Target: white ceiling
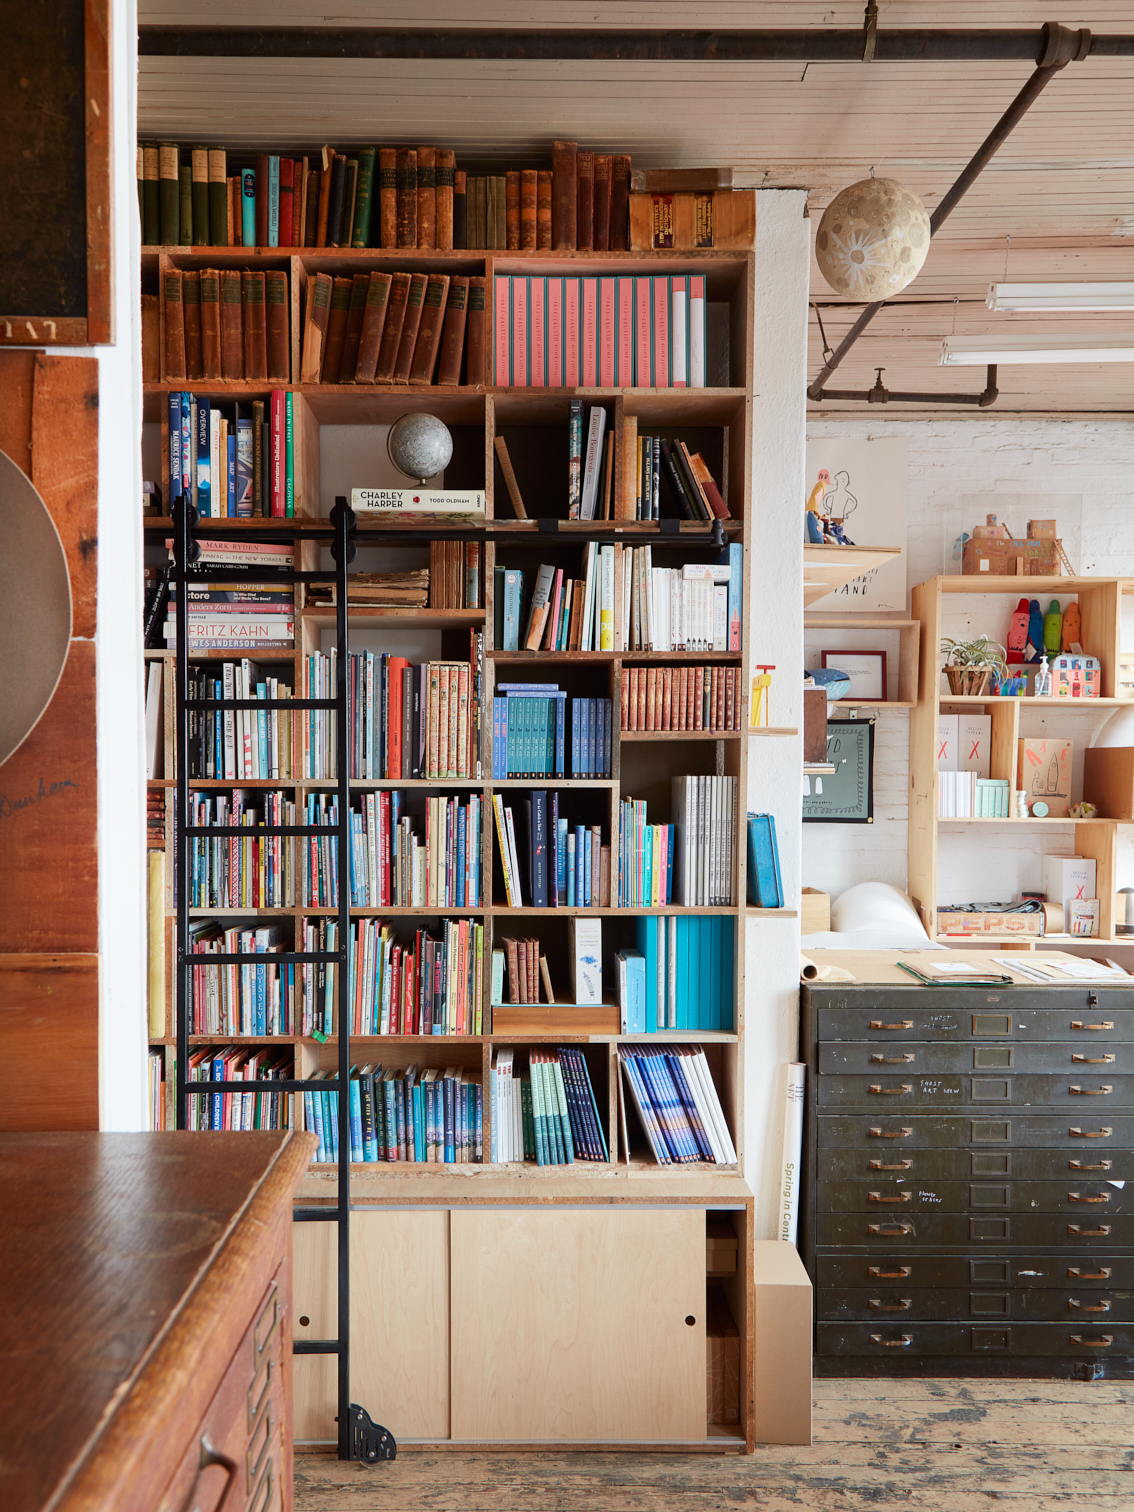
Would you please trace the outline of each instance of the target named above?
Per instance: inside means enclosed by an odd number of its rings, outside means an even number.
[[[1031,72],[1029,64],[685,64],[284,61],[142,58],[139,67],[139,133],[144,136],[286,149],[338,143],[431,141],[456,148],[458,162],[528,163],[545,159],[555,136],[630,153],[638,166],[732,163],[753,185],[807,187],[814,222],[835,191],[870,172],[899,178],[934,207]],[[1066,67],[1051,83],[938,235],[923,272],[894,307],[881,313],[832,382],[840,387],[867,388],[880,364],[889,388],[925,391],[980,390],[984,374],[936,367],[942,335],[1037,329],[1035,319],[990,316],[983,304],[988,282],[1003,275],[1005,238],[1011,235],[1011,278],[1134,278],[1134,59],[1089,59]],[[577,0],[420,0],[415,4],[346,3],[316,11],[302,0],[194,0],[193,24],[254,24],[565,27],[862,27],[863,0],[780,3]],[[1101,368],[1001,369],[998,412],[1134,412],[1134,373],[1122,365]],[[1053,18],[1051,4],[880,0],[880,27],[1031,27]],[[1133,0],[1097,0],[1086,10],[1058,15],[1063,25],[1134,34]],[[139,0],[140,23],[187,25],[185,0]],[[1046,317],[1039,329],[1115,329],[1110,318]],[[828,337],[835,343],[857,312],[823,308]],[[812,299],[825,307],[841,304],[813,266]],[[819,335],[813,318],[811,376],[821,365]]]

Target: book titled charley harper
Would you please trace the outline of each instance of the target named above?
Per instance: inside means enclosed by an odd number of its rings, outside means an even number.
[[[351,505],[355,510],[391,513],[400,511],[484,516],[486,505],[485,490],[433,490],[422,488],[354,488],[351,495]]]

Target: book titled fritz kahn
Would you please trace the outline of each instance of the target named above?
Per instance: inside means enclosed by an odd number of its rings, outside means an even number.
[[[388,513],[403,511],[421,513],[483,516],[486,508],[486,494],[484,490],[433,490],[425,488],[353,488],[351,496],[352,509]]]

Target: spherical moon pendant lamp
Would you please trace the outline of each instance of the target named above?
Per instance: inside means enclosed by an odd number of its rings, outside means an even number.
[[[907,286],[922,268],[930,246],[930,219],[921,199],[895,180],[867,179],[847,187],[834,198],[823,213],[816,238],[816,260],[826,280],[837,293],[872,302],[892,296]]]

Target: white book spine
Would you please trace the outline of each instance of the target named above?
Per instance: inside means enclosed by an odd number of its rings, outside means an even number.
[[[599,574],[600,590],[599,613],[599,651],[610,651],[614,649],[614,604],[615,600],[614,567],[614,546],[605,544],[599,551]]]
[[[691,291],[689,303],[690,326],[689,349],[689,387],[702,388],[706,386],[705,346],[705,300],[702,293],[693,293],[694,289],[704,289],[703,280],[695,277],[691,282]]]
[[[673,387],[688,386],[686,332],[687,301],[684,277],[679,277],[675,282],[671,296],[672,313],[671,334],[671,346]]]
[[[602,405],[597,404],[591,407],[585,456],[585,463],[580,510],[580,518],[586,520],[594,519],[597,496],[600,479],[603,438],[605,430],[606,412]]]
[[[780,1201],[778,1235],[781,1240],[794,1244],[797,1236],[803,1125],[805,1065],[798,1063],[786,1063],[782,1069],[783,1125]]]

